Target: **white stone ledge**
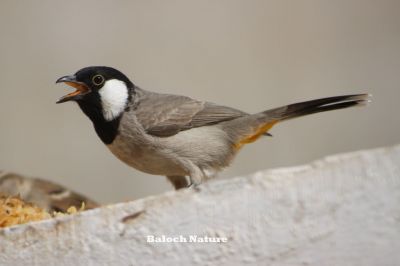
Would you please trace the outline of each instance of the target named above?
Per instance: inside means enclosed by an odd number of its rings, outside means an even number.
[[[200,191],[188,190],[166,193],[162,195],[104,207],[75,215],[8,228],[0,230],[0,265],[222,265],[400,265],[400,146],[331,156],[307,165],[259,172],[247,177],[242,177],[226,180],[213,180],[201,186]],[[148,235],[172,237],[181,235],[187,238],[191,235],[227,238],[227,243],[149,243],[145,240]]]

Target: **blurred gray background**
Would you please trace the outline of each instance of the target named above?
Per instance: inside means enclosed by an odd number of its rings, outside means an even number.
[[[373,102],[369,107],[350,109],[311,116],[281,124],[272,129],[273,138],[264,138],[245,147],[228,170],[222,173],[222,177],[244,175],[261,169],[302,164],[330,154],[395,144],[400,141],[400,119],[398,115],[400,94],[400,1],[350,0],[287,1],[283,0],[219,1],[19,1],[3,0],[0,4],[0,122],[0,168],[56,181],[105,203],[133,199],[172,189],[163,177],[147,175],[130,168],[114,157],[97,137],[88,118],[84,116],[75,103],[56,105],[55,100],[72,89],[54,83],[57,78],[89,65],[107,65],[120,69],[141,87],[160,92],[182,94],[253,112],[303,100],[342,94],[369,92],[373,94]]]

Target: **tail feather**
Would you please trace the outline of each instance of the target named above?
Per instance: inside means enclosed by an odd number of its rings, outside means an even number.
[[[348,95],[324,98],[292,104],[285,106],[269,110],[252,115],[229,121],[224,125],[230,128],[228,131],[232,136],[233,142],[235,149],[239,149],[245,144],[253,142],[263,135],[270,135],[268,132],[276,123],[294,118],[316,113],[347,108],[349,107],[366,105],[370,100],[370,94],[356,94],[354,95]]]
[[[366,105],[370,100],[370,94],[356,94],[354,95],[348,95],[331,97],[308,101],[292,104],[286,106],[265,111],[261,113],[269,119],[281,121],[316,113],[334,110],[347,108],[349,107]]]

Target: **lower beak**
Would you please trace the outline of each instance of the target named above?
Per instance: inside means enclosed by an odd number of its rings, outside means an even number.
[[[77,100],[81,99],[84,95],[90,92],[90,90],[88,86],[83,83],[76,80],[76,76],[72,75],[73,76],[65,76],[60,78],[55,82],[58,83],[65,83],[70,86],[75,88],[77,90],[64,96],[59,99],[56,103],[61,103],[73,100]]]

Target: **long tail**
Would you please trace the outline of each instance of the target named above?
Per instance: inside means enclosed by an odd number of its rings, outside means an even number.
[[[370,100],[370,94],[356,94],[354,95],[348,95],[331,97],[319,99],[297,103],[265,111],[260,113],[267,117],[268,120],[276,120],[281,121],[316,113],[346,108],[356,106],[362,106],[367,104]]]
[[[258,139],[262,135],[269,135],[268,130],[272,128],[276,123],[294,118],[321,112],[347,108],[355,106],[363,106],[370,102],[370,94],[356,94],[354,95],[348,95],[331,97],[319,99],[297,103],[268,110],[250,116],[245,120],[238,120],[232,123],[231,127],[236,129],[235,136],[234,146],[239,149],[243,144],[250,143]]]

